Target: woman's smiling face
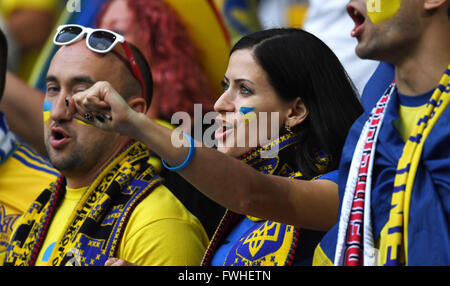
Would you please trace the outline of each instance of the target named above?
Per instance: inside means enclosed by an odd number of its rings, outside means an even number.
[[[219,126],[214,136],[218,141],[218,150],[231,156],[238,157],[247,152],[258,145],[263,145],[279,136],[279,131],[290,112],[291,104],[285,102],[279,97],[267,78],[267,74],[260,65],[256,62],[251,49],[243,49],[234,51],[230,57],[228,67],[224,77],[224,92],[215,104],[214,108],[219,114],[216,121]]]

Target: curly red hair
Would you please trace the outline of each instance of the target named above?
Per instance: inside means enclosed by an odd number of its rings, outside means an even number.
[[[180,111],[188,112],[193,118],[194,104],[202,104],[202,112],[213,110],[215,96],[198,57],[198,51],[189,37],[185,24],[171,7],[162,0],[127,0],[127,4],[134,17],[133,21],[140,27],[138,36],[146,46],[137,46],[147,58],[151,66],[155,89],[154,97],[159,105],[160,118],[170,120],[173,113]],[[108,1],[103,8],[98,18],[99,23],[106,10],[112,1]]]

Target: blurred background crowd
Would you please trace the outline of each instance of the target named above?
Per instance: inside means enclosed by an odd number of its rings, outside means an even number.
[[[312,0],[170,0],[163,1],[88,0],[1,0],[0,5],[0,27],[6,33],[10,49],[8,65],[9,71],[37,89],[43,90],[43,79],[53,47],[50,38],[58,24],[73,23],[114,29],[124,34],[128,41],[136,43],[140,47],[144,47],[158,81],[158,74],[171,69],[179,71],[172,75],[175,80],[190,74],[195,80],[184,80],[188,87],[171,86],[172,90],[160,91],[166,94],[177,94],[176,89],[186,89],[190,96],[184,97],[203,104],[206,109],[211,109],[213,100],[220,94],[220,81],[226,66],[229,47],[242,36],[250,32],[273,27],[291,27],[302,28],[316,35],[332,49],[341,61],[360,92],[377,64],[371,61],[359,59],[353,51],[357,40],[349,36],[353,23],[345,10],[346,0],[332,0],[328,1]],[[184,61],[155,61],[159,56],[168,58],[169,53],[172,59],[186,55],[192,61],[198,57],[200,65],[183,74],[182,69],[188,63]],[[153,110],[155,117],[171,114],[176,111],[160,98],[154,109],[159,106],[159,110]],[[180,21],[163,22],[169,14],[152,2],[165,2]],[[185,27],[188,38],[172,45],[166,45],[169,35],[179,35]],[[179,109],[193,108],[188,99],[186,104],[178,102]],[[195,85],[210,86],[212,90],[199,92]],[[150,55],[155,53],[158,45],[166,50],[159,55]],[[217,25],[225,25],[226,32],[218,29]],[[150,36],[159,33],[154,29],[161,29],[160,37]],[[191,51],[186,43],[190,41],[193,43]],[[174,95],[167,100],[177,100],[178,96]],[[199,82],[199,77],[202,84],[194,84],[193,81]],[[153,11],[144,15],[144,10]],[[151,26],[152,21],[159,24]],[[147,34],[139,35],[138,31]],[[152,14],[159,14],[159,18]]]

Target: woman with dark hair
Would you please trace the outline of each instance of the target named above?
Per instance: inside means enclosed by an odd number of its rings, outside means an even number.
[[[77,112],[74,116],[82,120],[84,114],[100,115],[106,113],[111,120],[94,123],[97,127],[122,133],[142,141],[164,159],[167,167],[179,173],[200,191],[228,209],[217,230],[203,260],[203,265],[311,265],[313,251],[325,231],[336,223],[339,203],[336,171],[347,132],[353,122],[363,111],[352,85],[339,61],[329,48],[313,35],[298,29],[272,29],[251,34],[242,38],[231,50],[228,67],[223,80],[224,91],[214,106],[217,113],[215,137],[218,141],[217,150],[210,148],[199,148],[200,144],[187,135],[172,131],[132,111],[116,92],[106,83],[98,83],[86,91],[73,96]],[[122,264],[125,262],[112,260],[106,264]],[[189,147],[176,148],[177,142]]]
[[[230,54],[238,50],[253,49],[253,56],[267,74],[270,82],[280,99],[287,103],[299,98],[306,107],[309,113],[302,124],[291,126],[292,131],[300,135],[297,144],[303,147],[298,149],[295,157],[298,169],[305,175],[312,177],[324,172],[318,170],[314,160],[315,153],[320,149],[333,158],[327,166],[327,170],[333,170],[337,169],[343,143],[346,137],[347,131],[361,111],[357,97],[353,96],[356,92],[351,81],[334,53],[313,35],[302,30],[288,29],[274,29],[252,34],[245,37],[233,47]]]

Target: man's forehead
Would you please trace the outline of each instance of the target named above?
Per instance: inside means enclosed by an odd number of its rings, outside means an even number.
[[[100,72],[106,74],[104,75],[111,74],[111,69],[117,68],[118,63],[121,63],[110,54],[102,54],[93,52],[87,48],[84,40],[67,46],[62,46],[56,53],[51,62],[49,69],[49,73],[53,70],[64,71],[83,70],[86,74]]]
[[[81,60],[84,58],[92,58],[101,56],[100,54],[96,54],[88,49],[86,46],[85,41],[79,41],[75,43],[67,46],[61,46],[57,51],[54,56],[53,61],[62,60],[77,60],[75,59]]]

